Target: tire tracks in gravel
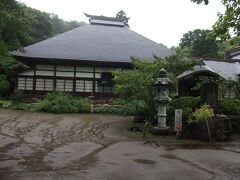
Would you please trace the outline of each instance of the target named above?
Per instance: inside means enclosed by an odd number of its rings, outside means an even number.
[[[24,112],[17,115],[17,117],[9,119],[3,123],[7,124],[14,130],[14,134],[13,138],[15,138],[19,141],[9,144],[0,149],[0,159],[5,160],[19,160],[18,165],[22,168],[21,171],[29,171],[33,172],[40,171],[51,171],[53,170],[49,165],[44,162],[44,158],[51,152],[55,149],[70,143],[87,141],[101,145],[101,147],[96,149],[85,156],[76,161],[70,162],[68,169],[73,170],[77,170],[86,168],[97,160],[96,155],[100,152],[112,145],[118,142],[119,140],[112,138],[104,136],[104,131],[109,128],[111,122],[103,122],[88,115],[87,118],[80,118],[74,119],[68,124],[65,122],[67,121],[66,116],[60,115],[53,115],[46,119],[42,119],[41,114],[38,117],[37,114],[31,113],[28,114],[37,116],[33,119],[35,120],[22,118],[22,121],[16,122],[19,118],[23,116]],[[8,151],[15,150],[24,146],[28,147],[33,151],[28,154],[21,156],[12,156],[7,154]],[[35,130],[35,133],[43,139],[43,142],[39,144],[35,143],[30,143],[26,141],[25,137],[27,137],[31,131]],[[61,126],[61,123],[65,123],[67,126]],[[20,127],[18,126],[20,122]]]

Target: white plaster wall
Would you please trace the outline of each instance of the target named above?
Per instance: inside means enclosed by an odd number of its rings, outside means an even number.
[[[40,70],[36,70],[36,75],[45,76],[54,76],[54,71],[49,71],[43,70],[45,71]]]
[[[54,66],[52,65],[38,65],[37,64],[36,69],[43,70],[54,70]]]
[[[76,71],[85,72],[93,72],[93,67],[76,67]]]
[[[80,77],[93,78],[94,74],[93,76],[93,73],[88,73],[80,72],[82,73],[78,72],[76,73],[76,77]]]
[[[74,72],[56,72],[56,76],[63,77],[74,77]]]
[[[18,74],[19,75],[24,75],[33,76],[34,75],[34,71],[32,70],[27,70],[29,71],[25,71]]]
[[[74,67],[72,66],[57,66],[56,69],[58,71],[74,71]]]
[[[105,67],[96,67],[95,72],[101,72],[99,73],[104,72],[110,72],[114,70],[115,70],[115,68]]]

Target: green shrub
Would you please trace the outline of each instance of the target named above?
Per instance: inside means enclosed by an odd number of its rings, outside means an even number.
[[[172,100],[169,104],[167,111],[168,116],[167,117],[167,121],[169,126],[173,126],[174,123],[175,109],[182,109],[183,111],[182,117],[184,122],[186,122],[190,117],[193,112],[198,106],[200,103],[200,97],[196,97],[186,96],[187,97],[182,97]]]
[[[7,75],[1,74],[0,75],[0,96],[2,96],[2,95],[10,90],[10,83],[6,76]]]
[[[192,113],[192,117],[194,118],[189,119],[188,122],[190,124],[194,122],[199,122],[208,121],[212,118],[214,114],[211,112],[210,107],[208,104],[205,104],[203,105],[198,109],[194,112]]]
[[[119,114],[120,116],[122,109],[122,107],[113,107],[109,106],[111,107],[99,107],[95,108],[94,112],[95,111],[97,113],[106,113],[115,114]]]
[[[149,113],[150,111],[148,106],[146,102],[142,100],[132,100],[130,101],[124,105],[123,106],[122,111],[121,109],[120,114],[125,115],[130,115],[141,116],[145,116],[149,115]]]
[[[200,101],[200,97],[196,97],[186,96],[185,97],[181,97],[174,100],[170,102],[170,105],[176,108],[184,109],[185,108],[195,108],[199,105]]]
[[[126,100],[122,99],[113,99],[112,104],[117,105],[122,105],[126,104]]]
[[[89,99],[82,99],[74,97],[72,95],[62,92],[55,92],[47,95],[43,100],[38,102],[35,109],[37,111],[41,111],[55,113],[65,113],[84,112],[90,112],[90,108],[91,104]]]
[[[11,109],[16,110],[24,110],[28,111],[32,110],[32,105],[31,104],[23,103],[18,103],[16,104],[11,104],[10,107]]]
[[[18,104],[24,102],[24,95],[23,91],[17,90],[16,92],[15,90],[13,94],[12,94],[10,98],[12,102],[12,104]]]
[[[122,105],[118,107],[108,106],[110,107],[99,107],[95,108],[95,112],[100,113],[109,113],[123,115],[128,116],[126,115],[135,116],[147,116],[149,113],[149,109],[145,101],[141,100],[132,100],[128,102],[127,102],[124,100],[118,100],[117,102],[116,100],[114,104]]]
[[[232,115],[240,115],[240,100],[238,99],[221,98],[220,98],[219,101],[218,106],[219,104],[219,112],[223,113],[221,114]]]
[[[89,98],[79,98],[73,97],[76,98],[76,104],[78,108],[78,112],[90,112],[91,107],[91,103]]]
[[[219,112],[222,114],[228,115],[228,116],[230,119],[232,126],[233,133],[240,133],[240,101],[239,99],[221,98],[220,97],[218,105],[219,107]]]

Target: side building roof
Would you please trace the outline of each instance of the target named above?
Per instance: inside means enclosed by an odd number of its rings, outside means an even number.
[[[204,58],[200,64],[195,66],[191,69],[188,70],[184,72],[178,76],[178,79],[182,79],[188,76],[190,76],[197,73],[205,72],[209,72],[220,76],[227,80],[238,80],[240,72],[240,65],[238,61],[233,61],[225,59],[218,59],[208,58]]]

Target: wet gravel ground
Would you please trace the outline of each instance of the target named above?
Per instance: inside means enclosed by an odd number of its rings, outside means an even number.
[[[240,179],[240,144],[236,142],[225,144],[217,144],[210,146],[206,144],[184,144],[159,139],[159,143],[144,141],[140,141],[129,139],[122,134],[118,129],[131,120],[131,118],[111,115],[87,114],[53,114],[6,110],[0,108],[0,179],[68,179],[110,179],[108,180],[148,179],[152,180],[159,179]]]

